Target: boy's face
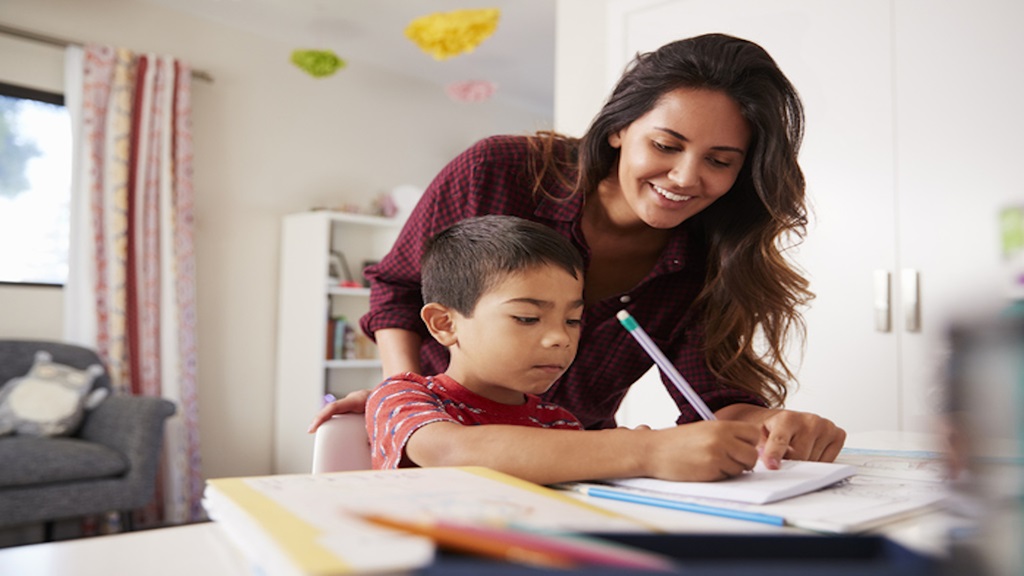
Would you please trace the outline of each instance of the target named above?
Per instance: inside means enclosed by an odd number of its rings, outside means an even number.
[[[510,404],[522,404],[524,393],[542,394],[568,369],[575,356],[580,336],[580,327],[583,308],[583,288],[582,271],[576,279],[558,266],[540,265],[505,277],[483,294],[469,319],[452,310],[454,344],[450,345],[451,359],[447,374],[467,388],[494,401]]]

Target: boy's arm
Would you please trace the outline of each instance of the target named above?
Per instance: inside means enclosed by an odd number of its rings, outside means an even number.
[[[742,422],[712,421],[694,423],[662,430],[616,428],[604,430],[564,430],[505,425],[464,426],[453,422],[437,422],[423,426],[414,432],[406,445],[406,456],[420,466],[484,466],[541,484],[619,477],[645,476],[678,481],[709,481],[734,476],[752,468],[757,460],[758,427]]]

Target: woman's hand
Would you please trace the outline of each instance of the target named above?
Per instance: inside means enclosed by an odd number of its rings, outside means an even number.
[[[761,425],[761,437],[758,447],[761,452],[761,459],[769,469],[778,469],[782,459],[820,461],[831,462],[839,455],[846,438],[846,432],[829,420],[815,414],[781,409],[768,409],[751,405],[735,404],[719,410],[716,414],[719,418],[729,420],[741,420]]]
[[[384,329],[374,332],[382,361],[383,374],[388,375],[409,372],[419,373],[419,350],[421,339],[417,333],[399,329]],[[371,390],[357,390],[340,399],[327,403],[316,415],[308,428],[308,433],[314,433],[319,426],[336,414],[351,413],[363,413]]]
[[[316,431],[318,427],[336,414],[351,413],[364,413],[366,403],[371,391],[372,390],[355,390],[344,397],[326,404],[317,414],[307,430],[308,434]]]
[[[777,410],[764,420],[762,434],[762,459],[768,468],[777,469],[782,459],[819,461],[832,462],[839,454],[845,441],[846,432],[829,420],[811,413],[783,410]]]

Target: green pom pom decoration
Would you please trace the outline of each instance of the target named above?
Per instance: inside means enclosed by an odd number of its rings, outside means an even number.
[[[291,57],[291,62],[312,76],[317,78],[321,78],[332,75],[338,70],[345,67],[346,62],[337,56],[334,52],[327,50],[293,50]]]

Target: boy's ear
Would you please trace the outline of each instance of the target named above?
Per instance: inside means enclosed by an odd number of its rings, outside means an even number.
[[[457,341],[454,318],[453,319],[454,312],[448,308],[438,303],[428,303],[421,310],[421,317],[434,339],[447,348],[454,345]]]

